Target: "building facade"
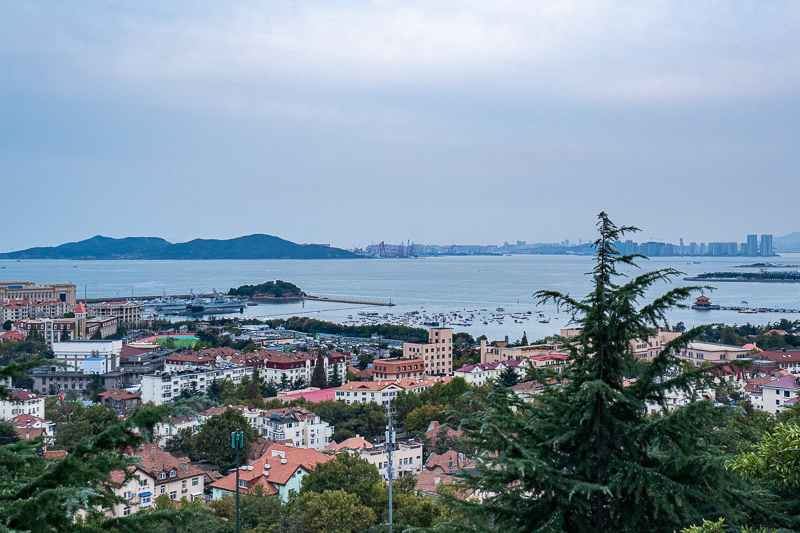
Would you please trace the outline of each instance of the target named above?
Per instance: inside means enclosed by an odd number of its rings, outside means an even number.
[[[389,358],[387,359],[378,359],[373,362],[372,372],[374,381],[389,380],[397,380],[409,378],[418,379],[424,378],[425,374],[425,361],[421,358]]]
[[[453,371],[452,363],[453,359],[453,328],[436,327],[429,330],[429,338],[427,343],[403,343],[403,359],[422,359],[425,366],[425,374],[429,376],[438,375],[452,375]]]
[[[76,304],[76,285],[68,283],[60,284],[44,284],[37,287],[34,282],[22,281],[0,281],[0,301],[11,300],[28,300],[34,302],[61,301],[73,308]]]

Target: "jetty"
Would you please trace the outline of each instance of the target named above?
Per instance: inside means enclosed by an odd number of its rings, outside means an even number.
[[[346,299],[342,299],[323,297],[306,295],[304,299],[306,300],[317,301],[332,302],[362,305],[385,306],[395,306],[396,304],[392,303],[390,299],[385,301],[373,300],[366,301],[364,300]]]
[[[691,307],[692,309],[701,311],[720,310],[734,311],[747,314],[768,313],[800,313],[800,309],[788,308],[756,307],[751,307],[743,305],[735,306],[724,306],[711,303],[708,297],[704,296],[699,296]]]

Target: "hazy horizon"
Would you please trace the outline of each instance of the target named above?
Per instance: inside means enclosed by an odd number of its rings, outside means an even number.
[[[344,249],[376,243],[489,244],[593,240],[597,212],[605,210],[617,224],[640,226],[636,241],[743,241],[748,233],[782,235],[800,230],[798,215],[785,215],[777,199],[799,195],[800,112],[800,3],[658,1],[639,6],[623,2],[406,2],[244,2],[60,4],[6,1],[0,25],[0,145],[2,189],[6,207],[0,252],[75,242],[99,234],[116,238],[152,235],[176,242],[264,233],[300,243],[327,243]]]

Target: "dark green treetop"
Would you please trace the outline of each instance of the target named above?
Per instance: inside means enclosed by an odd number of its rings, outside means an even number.
[[[649,338],[655,328],[666,325],[666,313],[692,295],[700,287],[676,287],[654,298],[647,292],[658,282],[668,281],[679,272],[669,268],[643,273],[628,280],[618,268],[635,266],[636,255],[620,255],[612,244],[635,227],[616,227],[604,212],[599,215],[600,236],[594,243],[596,254],[591,293],[581,300],[553,291],[537,291],[538,303],[551,302],[568,311],[582,330],[575,344],[570,345],[571,363],[565,368],[561,385],[546,387],[535,403],[527,403],[502,387],[474,400],[483,402],[484,409],[462,420],[467,445],[483,452],[474,475],[465,475],[460,487],[487,495],[483,502],[444,496],[474,530],[558,532],[642,531],[671,533],[689,524],[722,517],[730,524],[759,523],[770,508],[763,493],[753,490],[725,468],[726,454],[722,435],[732,408],[717,408],[707,401],[696,401],[670,412],[666,409],[665,394],[680,389],[690,396],[708,379],[701,368],[682,369],[673,353],[698,336],[702,328],[691,329],[667,344],[652,362],[637,361],[630,348],[631,340]],[[661,407],[661,415],[648,416],[647,405]],[[634,374],[639,377],[632,384],[627,379]]]

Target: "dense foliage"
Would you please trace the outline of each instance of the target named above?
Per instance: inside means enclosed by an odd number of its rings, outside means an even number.
[[[464,477],[463,490],[486,495],[483,502],[450,498],[448,502],[465,515],[475,529],[495,531],[554,531],[579,532],[624,531],[672,532],[686,525],[721,517],[734,526],[754,522],[773,525],[784,518],[765,491],[746,483],[725,466],[731,456],[725,445],[731,439],[726,429],[734,416],[733,408],[719,408],[704,400],[670,411],[665,408],[665,393],[677,389],[691,395],[692,388],[707,379],[699,369],[683,366],[671,353],[695,338],[700,330],[691,330],[666,345],[650,364],[640,364],[631,353],[630,340],[648,338],[653,328],[665,325],[665,312],[690,296],[696,287],[677,287],[643,305],[638,303],[658,281],[667,281],[678,273],[670,268],[644,273],[626,281],[616,269],[622,265],[634,266],[635,256],[620,256],[612,243],[636,228],[618,228],[601,212],[599,223],[600,237],[595,243],[596,263],[592,271],[593,289],[582,301],[556,292],[540,291],[536,295],[540,302],[552,301],[571,312],[574,321],[583,328],[572,351],[572,363],[566,368],[561,386],[547,388],[536,403],[526,403],[502,387],[481,398],[485,409],[464,421],[467,441],[483,453],[475,474]],[[646,404],[662,406],[660,416],[647,416]],[[628,386],[627,379],[635,370],[639,377]]]
[[[304,317],[292,317],[286,320],[280,319],[273,319],[265,321],[269,326],[274,328],[283,325],[286,329],[308,333],[321,333],[353,337],[368,338],[378,335],[384,338],[410,342],[418,342],[427,340],[428,336],[427,330],[408,326],[388,324],[360,325],[345,325]]]
[[[237,288],[231,288],[227,293],[232,296],[245,296],[249,297],[278,299],[285,298],[300,298],[305,294],[294,284],[280,280],[275,280],[256,285],[243,285]]]

